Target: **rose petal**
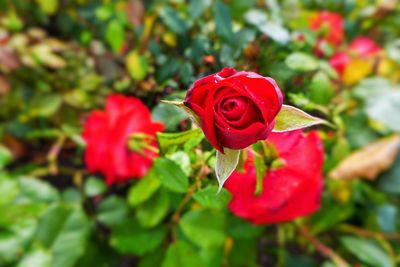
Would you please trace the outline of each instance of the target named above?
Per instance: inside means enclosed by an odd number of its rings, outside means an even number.
[[[227,182],[225,186],[230,192],[233,197],[228,207],[234,214],[258,224],[273,223],[291,220],[297,217],[306,215],[315,211],[319,208],[323,182],[322,177],[323,153],[322,144],[317,134],[313,132],[306,136],[300,132],[296,131],[291,133],[273,133],[268,141],[274,144],[279,153],[281,158],[286,162],[284,166],[276,170],[269,171],[263,179],[263,191],[259,196],[255,196],[256,180],[255,168],[252,159],[251,153],[245,165],[245,173],[234,172]],[[290,145],[285,144],[286,140]]]

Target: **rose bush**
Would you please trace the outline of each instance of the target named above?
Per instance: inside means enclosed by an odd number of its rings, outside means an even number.
[[[274,126],[274,120],[282,105],[283,99],[282,93],[274,80],[269,77],[264,77],[253,72],[237,71],[233,68],[225,68],[219,72],[200,79],[193,84],[188,91],[184,103],[185,105],[194,111],[201,121],[201,127],[205,135],[212,145],[218,150],[222,152],[224,147],[235,149],[242,149],[258,141],[267,138]]]
[[[236,0],[183,1],[179,0],[91,0],[67,1],[47,0],[25,1],[0,0],[0,266],[37,267],[123,267],[183,266],[234,267],[397,266],[400,253],[400,161],[399,150],[400,78],[399,7],[395,0],[384,1]],[[328,59],[337,52],[344,52],[343,73],[336,73]],[[281,96],[273,80],[254,73],[272,77],[284,92],[284,102],[280,108]],[[308,126],[314,129],[282,134],[275,133]],[[181,102],[192,85],[187,103],[191,110]],[[360,36],[368,37],[375,45],[365,40],[355,41]],[[224,188],[220,186],[235,169]],[[234,66],[237,72],[229,68],[220,72],[224,66]],[[217,147],[218,151],[206,141],[206,136]],[[246,161],[244,152],[251,148]],[[192,118],[203,130],[191,123]]]
[[[322,142],[315,131],[305,134],[300,130],[282,133],[272,133],[266,141],[274,146],[283,165],[267,171],[263,179],[262,190],[261,194],[256,195],[256,171],[251,151],[244,166],[244,171],[235,171],[230,178],[225,184],[225,188],[232,194],[232,199],[228,207],[234,214],[250,221],[256,224],[263,224],[274,223],[292,220],[298,217],[308,215],[319,209],[321,202],[321,196],[323,188],[323,183],[322,168],[324,160],[324,152]]]
[[[123,182],[132,178],[140,178],[144,176],[152,165],[152,160],[157,154],[148,146],[156,146],[155,133],[164,129],[163,124],[158,122],[152,122],[148,108],[137,98],[114,94],[107,97],[104,111],[93,111],[89,116],[84,124],[83,137],[86,141],[85,160],[87,167],[90,172],[101,172],[106,178],[107,185]],[[128,145],[129,137],[136,134],[140,138],[133,138],[133,142],[137,142],[136,151],[129,150]],[[141,138],[143,133],[145,138]]]

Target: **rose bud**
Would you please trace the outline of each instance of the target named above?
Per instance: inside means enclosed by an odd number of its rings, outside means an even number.
[[[340,14],[332,12],[325,11],[321,11],[311,16],[309,22],[309,26],[312,31],[318,32],[318,39],[316,45],[314,49],[314,53],[318,56],[322,56],[325,54],[321,46],[326,42],[334,48],[338,47],[342,42],[344,38],[344,22],[343,18]]]
[[[241,149],[245,148],[259,140],[265,140],[272,130],[275,122],[274,120],[281,108],[283,99],[282,94],[277,84],[272,78],[262,76],[253,72],[237,71],[233,68],[225,68],[218,73],[207,76],[196,81],[188,91],[184,101],[184,105],[191,109],[200,119],[202,130],[209,141],[218,151],[223,152],[224,147],[232,149]]]
[[[105,175],[107,184],[119,183],[134,178],[140,178],[144,176],[150,168],[152,164],[152,159],[157,156],[156,147],[155,133],[164,129],[163,124],[151,121],[150,110],[137,98],[114,94],[106,98],[106,106],[104,111],[93,111],[89,116],[84,125],[83,137],[86,142],[86,148],[84,157],[87,167],[90,172],[99,172]]]
[[[231,212],[237,216],[250,221],[255,224],[265,224],[282,222],[292,220],[296,218],[310,214],[318,210],[321,203],[321,196],[323,188],[323,179],[322,172],[324,153],[322,143],[315,130],[306,135],[300,130],[296,131],[281,133],[273,133],[268,137],[267,141],[269,145],[273,145],[279,156],[279,161],[283,163],[276,167],[270,166],[263,178],[262,183],[262,191],[257,196],[256,191],[256,171],[254,163],[254,157],[250,151],[248,154],[247,160],[244,165],[245,172],[235,171],[225,184],[225,188],[231,193],[232,197],[231,201],[228,206]]]

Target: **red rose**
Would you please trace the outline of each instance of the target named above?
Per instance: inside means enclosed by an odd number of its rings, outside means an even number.
[[[306,135],[301,130],[282,133],[273,133],[268,137],[267,141],[275,145],[280,157],[284,163],[283,167],[268,171],[263,179],[263,189],[260,195],[255,196],[256,182],[256,173],[251,153],[245,164],[245,173],[235,171],[230,178],[225,184],[226,189],[232,194],[232,199],[228,207],[234,214],[257,224],[276,223],[291,220],[314,212],[319,209],[323,184],[322,170],[324,153],[322,143],[316,132],[313,131]]]
[[[317,41],[314,51],[317,55],[322,56],[324,54],[321,47],[325,41],[336,48],[341,44],[344,38],[344,24],[343,17],[339,14],[331,12],[325,11],[321,11],[312,16],[309,21],[309,26],[311,30],[322,32],[319,35],[320,38]]]
[[[274,120],[282,105],[283,98],[280,90],[275,81],[271,78],[262,76],[252,72],[236,72],[234,68],[225,68],[219,72],[205,77],[195,82],[189,90],[183,103],[198,115],[201,121],[201,127],[205,135],[213,146],[217,149],[222,152],[224,147],[235,149],[242,149],[260,140],[264,140],[272,130],[275,122]]]
[[[151,121],[150,113],[148,109],[139,99],[115,94],[107,97],[105,111],[92,111],[84,126],[83,137],[86,141],[85,160],[86,164],[90,172],[99,172],[105,175],[107,184],[109,185],[114,183],[123,182],[132,178],[140,178],[144,176],[152,165],[152,160],[157,154],[146,149],[144,153],[129,151],[128,146],[129,136],[133,134],[145,134],[150,137],[154,137],[157,131],[162,131],[164,127],[161,123]],[[156,145],[154,139],[149,145]]]
[[[347,51],[338,52],[330,58],[329,63],[341,76],[344,72],[345,68],[350,62],[352,58],[366,58],[374,56],[380,52],[381,48],[371,39],[367,37],[358,37],[351,42],[348,47]]]

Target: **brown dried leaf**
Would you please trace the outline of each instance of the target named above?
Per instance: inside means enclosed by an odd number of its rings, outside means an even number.
[[[393,135],[374,142],[352,153],[346,158],[333,170],[329,174],[330,177],[336,179],[349,179],[358,177],[370,180],[376,179],[377,175],[391,167],[398,153],[400,144],[400,135]]]

